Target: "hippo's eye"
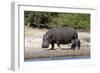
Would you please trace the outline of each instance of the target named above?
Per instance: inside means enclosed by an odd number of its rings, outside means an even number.
[[[45,40],[45,38],[42,39]]]
[[[48,38],[45,38],[45,40],[48,40]]]
[[[44,41],[48,41],[48,36],[44,36],[43,39]]]
[[[43,38],[43,40],[48,40],[45,38]]]
[[[48,40],[48,38],[45,39]]]
[[[49,40],[47,39],[49,38],[44,38],[45,41]]]

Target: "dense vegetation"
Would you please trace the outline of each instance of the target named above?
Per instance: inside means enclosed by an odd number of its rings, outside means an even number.
[[[73,27],[78,29],[82,29],[89,30],[90,28],[90,14],[76,13],[64,13],[50,12],[43,12],[29,11],[25,11],[24,14],[24,22],[26,26],[30,26],[40,28],[46,28],[59,27],[57,26],[62,27],[68,26]]]

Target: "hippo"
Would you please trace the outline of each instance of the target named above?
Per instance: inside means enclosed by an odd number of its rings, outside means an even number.
[[[42,48],[48,48],[50,43],[51,45],[51,50],[54,50],[54,44],[56,43],[59,48],[60,46],[60,44],[68,44],[72,42],[72,40],[77,39],[78,38],[78,34],[75,30],[74,28],[68,27],[55,27],[53,28],[52,28],[43,35],[43,36]]]
[[[76,49],[74,48],[80,49],[80,43],[81,43],[79,39],[78,38],[73,40],[72,41],[71,49]]]

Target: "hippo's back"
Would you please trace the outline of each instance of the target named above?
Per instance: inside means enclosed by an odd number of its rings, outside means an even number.
[[[68,27],[60,28],[62,27],[55,27],[57,28],[52,28],[49,32],[53,34],[53,37],[55,41],[58,41],[62,44],[70,43],[72,39],[78,38],[78,35],[74,28]]]

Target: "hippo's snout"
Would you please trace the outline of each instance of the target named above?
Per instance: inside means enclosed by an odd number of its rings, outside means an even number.
[[[42,47],[43,48],[48,48],[49,46],[49,44],[44,44],[43,42]]]
[[[48,48],[48,46],[43,46],[42,44],[42,48]]]

